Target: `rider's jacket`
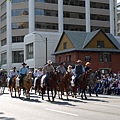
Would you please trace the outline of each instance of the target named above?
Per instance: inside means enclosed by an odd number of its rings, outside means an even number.
[[[55,70],[53,66],[54,65],[48,65],[48,64],[44,66],[43,70],[43,74],[50,73],[54,72]]]
[[[21,67],[19,71],[19,75],[27,75],[27,71],[28,72],[26,67]]]

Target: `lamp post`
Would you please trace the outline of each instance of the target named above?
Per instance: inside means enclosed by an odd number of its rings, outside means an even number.
[[[47,37],[44,39],[42,35],[38,33],[34,33],[32,34],[37,34],[41,37],[44,42],[46,46],[46,65],[47,63]]]

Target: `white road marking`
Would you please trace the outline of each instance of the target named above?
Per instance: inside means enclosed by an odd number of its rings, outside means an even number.
[[[60,113],[67,114],[72,116],[76,116],[76,117],[80,115],[75,114],[62,111],[52,109],[46,108],[45,107],[46,110],[51,111],[57,112]]]

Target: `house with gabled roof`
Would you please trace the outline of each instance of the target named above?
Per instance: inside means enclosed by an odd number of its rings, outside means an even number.
[[[107,73],[109,69],[111,69],[115,72],[116,72],[120,71],[120,44],[116,38],[111,34],[109,33],[105,33],[101,30],[98,30],[90,32],[72,31],[64,31],[58,43],[54,53],[55,57],[56,63],[58,63],[61,61],[65,62],[66,68],[69,64],[74,65],[78,59],[82,60],[82,64],[85,65],[85,63],[89,61],[91,63],[91,67],[94,71],[99,69],[106,73]]]

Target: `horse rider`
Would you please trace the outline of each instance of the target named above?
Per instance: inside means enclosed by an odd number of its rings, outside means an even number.
[[[79,76],[81,76],[85,71],[85,70],[82,64],[82,61],[81,60],[77,60],[76,62],[75,69],[74,68],[75,74],[74,83],[76,86]]]
[[[17,73],[16,67],[13,67],[13,70],[11,71],[9,76],[10,78],[9,82],[9,86],[11,86],[13,77],[18,76],[18,71]]]
[[[23,62],[22,65],[22,66],[19,71],[20,81],[20,85],[24,86],[23,85],[23,78],[27,75],[28,71],[28,69],[26,67],[27,64]]]
[[[40,80],[43,75],[43,70],[41,66],[40,67],[39,66],[37,70],[36,68],[36,76],[34,82],[34,87],[35,85],[37,80]]]
[[[90,66],[91,63],[90,62],[86,62],[85,67],[85,72],[91,69]]]
[[[64,63],[62,62],[60,62],[58,68],[57,66],[56,70],[59,74],[61,79],[62,75],[63,77],[66,72],[66,68],[65,70]]]
[[[46,75],[44,79],[44,83],[46,84],[50,75],[51,75],[51,72],[52,74],[55,70],[52,64],[52,61],[50,60],[48,60],[46,65],[44,66],[43,71],[43,75]]]

